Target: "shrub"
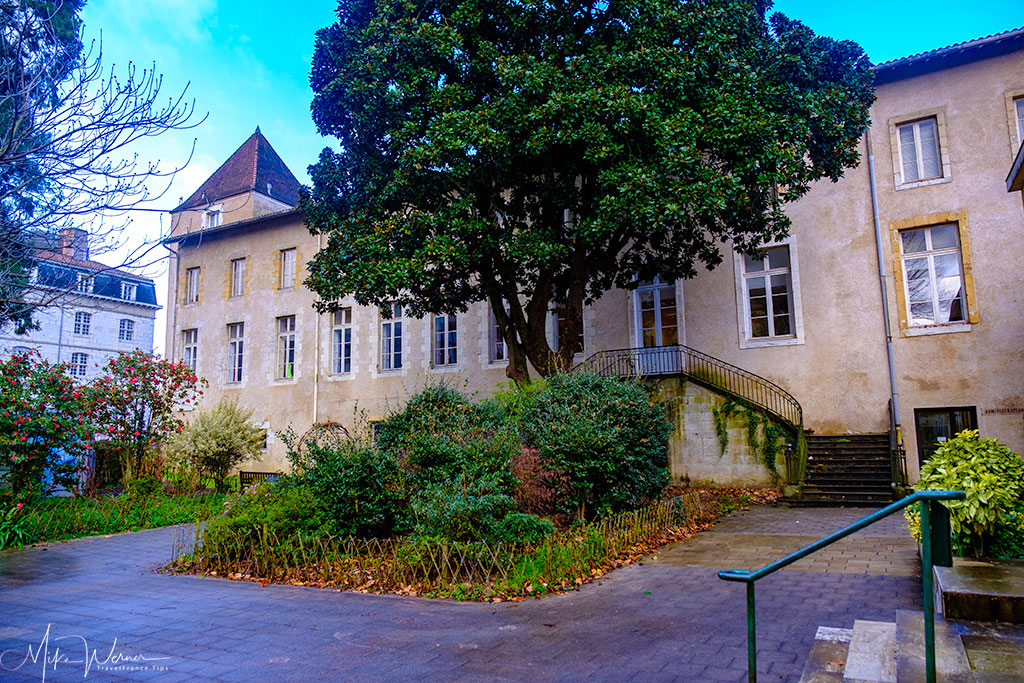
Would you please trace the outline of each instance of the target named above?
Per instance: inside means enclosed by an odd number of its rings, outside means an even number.
[[[212,409],[201,411],[171,442],[171,451],[173,455],[191,465],[203,475],[213,479],[217,492],[225,491],[225,480],[230,470],[249,458],[258,459],[264,443],[265,435],[264,429],[250,422],[252,411],[239,408],[236,402],[223,399]]]
[[[494,525],[491,536],[493,540],[511,543],[518,543],[532,545],[539,543],[554,533],[555,528],[552,522],[535,515],[518,512],[512,512]]]
[[[639,383],[587,373],[573,373],[549,377],[545,388],[525,407],[522,418],[522,432],[528,444],[538,449],[542,459],[551,470],[563,473],[565,478],[558,483],[562,509],[584,517],[606,512],[638,508],[658,495],[669,482],[665,465],[670,426],[663,408],[652,401],[648,393]]]
[[[9,506],[6,512],[0,514],[0,550],[21,545],[29,541],[30,535],[25,527],[23,514],[24,504],[20,502]]]
[[[298,534],[306,536],[325,534],[328,530],[326,518],[311,488],[289,480],[280,482],[265,483],[248,487],[232,500],[225,502],[225,513],[209,521],[205,529],[205,537],[213,541],[247,539],[256,544],[264,529],[283,538]]]
[[[388,453],[422,485],[447,481],[464,474],[472,479],[487,474],[501,476],[503,488],[514,483],[508,473],[511,461],[520,448],[514,431],[503,423],[500,408],[495,404],[476,405],[457,391],[443,385],[428,388],[411,399],[404,410],[391,416],[380,425],[377,444],[384,452]]]
[[[962,490],[966,495],[965,500],[944,502],[949,509],[955,546],[961,555],[972,554],[979,556],[985,553],[986,546],[1000,529],[1011,528],[1021,520],[1017,515],[1024,490],[1024,466],[1019,455],[1011,451],[994,439],[981,439],[977,430],[968,430],[960,433],[940,446],[922,468],[915,490]],[[909,527],[916,540],[920,540],[920,510],[908,508],[905,512]]]
[[[501,477],[492,474],[473,477],[461,473],[452,480],[430,483],[415,494],[412,504],[416,533],[421,536],[457,541],[467,541],[493,538],[496,525],[514,509],[514,500],[505,491]]]
[[[407,498],[408,480],[393,458],[370,445],[352,441],[332,448],[310,445],[308,467],[300,478],[315,496],[323,511],[333,533],[366,537],[386,537],[405,530],[408,525],[407,518],[408,502]]]
[[[163,493],[163,486],[161,481],[155,477],[147,475],[143,475],[126,483],[125,493],[128,498],[134,500],[140,500],[150,498]]]

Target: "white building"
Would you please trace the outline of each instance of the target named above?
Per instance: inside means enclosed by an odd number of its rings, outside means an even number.
[[[52,303],[35,311],[33,317],[39,328],[22,335],[15,334],[10,326],[0,329],[0,354],[5,355],[35,349],[45,361],[69,363],[71,374],[83,378],[93,377],[109,358],[121,351],[139,349],[149,352],[153,351],[155,318],[157,306],[154,281],[90,260],[86,232],[75,229],[61,230],[59,247],[55,249],[36,249],[32,280],[40,296],[55,296]]]

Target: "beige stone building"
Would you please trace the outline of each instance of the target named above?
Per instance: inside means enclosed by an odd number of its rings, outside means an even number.
[[[937,442],[968,426],[1024,452],[1024,333],[1022,277],[1017,261],[1024,236],[1024,206],[1007,177],[1024,137],[1024,29],[877,65],[872,126],[862,142],[863,162],[837,183],[821,182],[791,210],[791,237],[768,248],[764,262],[733,254],[716,270],[681,283],[646,283],[635,291],[611,291],[585,313],[584,353],[680,344],[777,384],[801,404],[803,425],[818,435],[886,434],[899,425],[911,478]],[[235,395],[274,431],[290,426],[300,433],[315,422],[336,421],[351,426],[358,411],[371,421],[384,416],[425,385],[442,380],[485,396],[505,381],[504,350],[487,307],[478,303],[462,314],[411,320],[396,309],[392,319],[347,300],[335,315],[317,315],[313,294],[302,287],[307,259],[321,246],[294,208],[298,183],[258,130],[226,163],[173,213],[167,352],[190,363],[211,382],[206,401]],[[673,474],[679,478],[737,483],[768,482],[767,470],[737,441],[723,457],[710,410],[724,399],[693,382],[671,392],[678,430],[672,453]],[[260,470],[284,467],[284,446],[272,438]],[[643,351],[628,356],[635,370],[645,367]],[[557,338],[557,317],[553,315],[549,335]]]

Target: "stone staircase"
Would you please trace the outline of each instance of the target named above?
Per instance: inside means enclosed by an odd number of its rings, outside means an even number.
[[[802,497],[787,502],[795,506],[829,506],[880,507],[892,501],[891,468],[889,438],[887,434],[869,434],[834,436],[821,436],[808,434],[805,436],[808,452],[806,476]]]
[[[896,622],[855,621],[852,629],[820,627],[801,677],[801,683],[819,683],[843,681],[864,681],[872,683],[890,683],[925,680],[923,613],[899,610]],[[1024,626],[1011,624],[944,620],[937,614],[935,624],[937,681],[956,683],[984,683],[990,681],[1024,681]]]

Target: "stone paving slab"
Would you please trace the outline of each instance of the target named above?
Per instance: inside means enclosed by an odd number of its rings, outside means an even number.
[[[0,553],[0,649],[3,665],[11,670],[29,646],[38,647],[49,627],[50,651],[77,652],[83,647],[130,656],[169,657],[148,663],[166,670],[91,670],[87,680],[352,681],[456,680],[571,681],[746,681],[745,601],[743,587],[716,579],[715,570],[732,566],[732,555],[714,556],[758,536],[768,562],[795,538],[844,524],[848,513],[832,510],[799,510],[800,518],[786,518],[790,512],[760,507],[722,521],[714,530],[660,552],[657,559],[621,569],[580,591],[521,603],[483,604],[358,594],[153,573],[151,566],[168,561],[174,530],[163,529]],[[788,570],[757,583],[760,681],[798,681],[819,625],[850,629],[855,619],[894,621],[897,609],[920,609],[920,579],[878,571],[849,573]],[[82,680],[82,664],[62,663],[47,672],[46,681]],[[702,567],[663,560],[696,544],[706,549]],[[41,680],[41,666],[29,662],[16,671],[0,671],[1,680]],[[765,539],[774,533],[780,540],[775,545]],[[877,537],[882,548],[890,537]]]

